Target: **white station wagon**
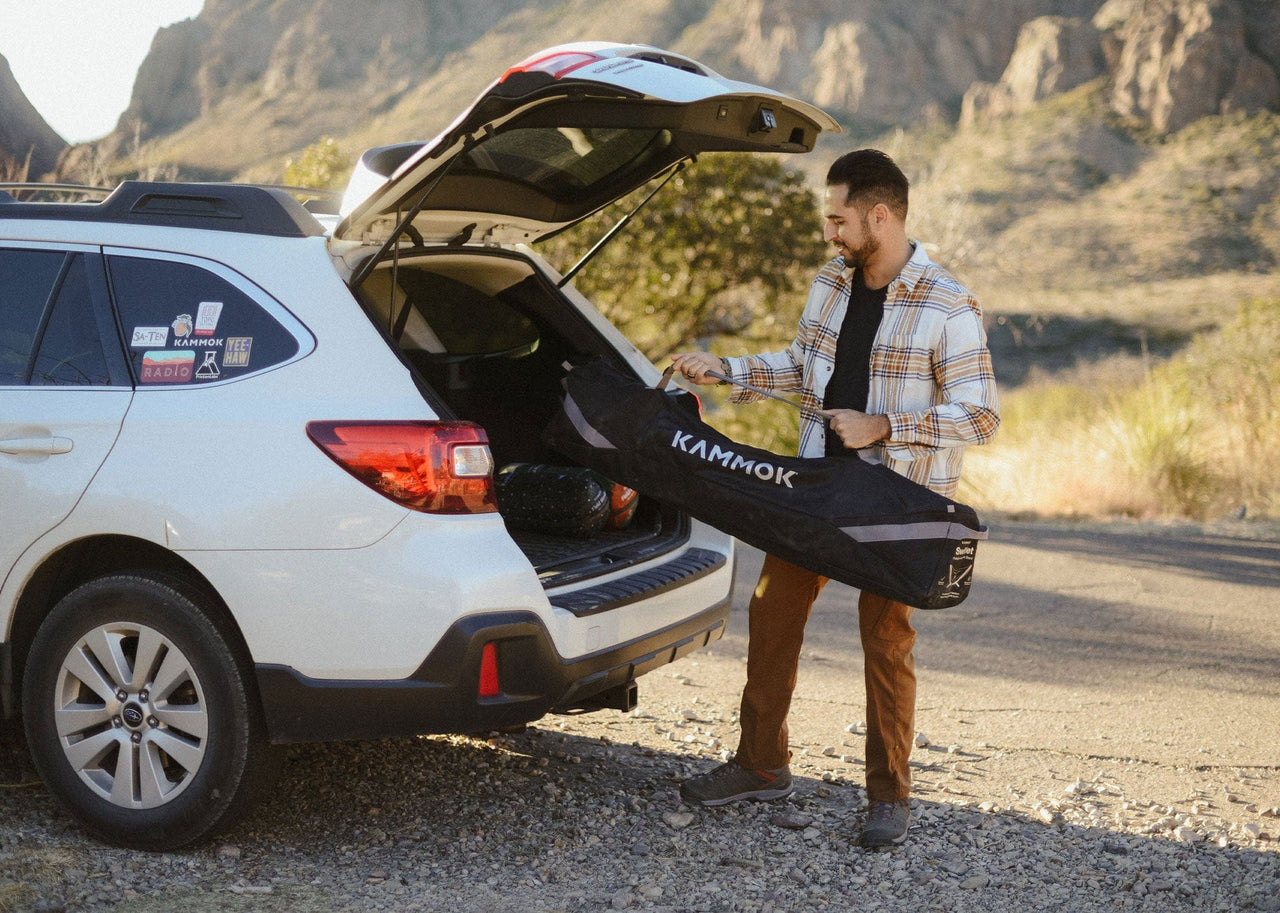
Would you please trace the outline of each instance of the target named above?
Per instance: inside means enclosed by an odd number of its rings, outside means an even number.
[[[244,185],[125,182],[99,202],[24,202],[0,192],[0,689],[5,717],[21,716],[34,762],[51,791],[97,838],[142,849],[175,848],[230,826],[259,796],[287,742],[506,729],[557,711],[634,706],[637,677],[720,637],[730,608],[734,551],[731,537],[642,496],[629,520],[588,532],[517,523],[500,511],[495,468],[565,465],[539,435],[559,407],[564,366],[600,357],[650,383],[659,371],[527,244],[579,221],[703,151],[806,152],[834,122],[820,110],[767,89],[728,80],[695,62],[651,47],[583,44],[551,49],[512,68],[437,140],[371,150],[363,156],[338,214],[319,217],[283,190]]]

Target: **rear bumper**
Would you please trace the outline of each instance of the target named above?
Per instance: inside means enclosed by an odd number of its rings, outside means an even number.
[[[591,698],[624,685],[723,636],[732,602],[732,592],[723,601],[681,623],[614,648],[569,661],[559,657],[541,620],[533,613],[520,611],[477,615],[459,620],[451,627],[416,672],[407,679],[391,681],[313,680],[286,666],[260,664],[255,671],[271,741],[281,743],[393,737],[433,733],[490,731],[531,722],[553,711],[573,710],[589,704]],[[477,696],[482,650],[487,643],[496,643],[501,693],[493,697]]]

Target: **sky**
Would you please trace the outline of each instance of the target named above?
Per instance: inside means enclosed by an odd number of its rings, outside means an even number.
[[[7,60],[20,87],[47,123],[69,143],[100,138],[111,131],[128,104],[136,74],[158,28],[198,15],[205,0],[0,0],[0,52]],[[56,43],[57,53],[48,51]]]

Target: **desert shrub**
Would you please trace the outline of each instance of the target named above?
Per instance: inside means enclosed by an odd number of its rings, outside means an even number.
[[[575,285],[650,357],[656,360],[690,347],[713,348],[721,355],[760,351],[779,343],[779,334],[792,333],[813,274],[832,253],[823,241],[821,211],[802,174],[787,170],[771,155],[706,155],[660,190],[619,235],[573,279]],[[564,271],[650,190],[646,188],[591,219],[539,244],[540,252]]]
[[[1182,356],[1161,369],[1165,383],[1189,390],[1201,409],[1200,450],[1228,482],[1223,494],[1229,501],[1259,513],[1280,513],[1280,485],[1274,468],[1280,464],[1280,362],[1280,300],[1255,300],[1242,305],[1234,319],[1216,333],[1197,337]]]
[[[351,163],[332,137],[325,137],[303,150],[296,159],[287,160],[284,168],[283,181],[286,185],[319,189],[339,189],[345,185],[349,175]]]

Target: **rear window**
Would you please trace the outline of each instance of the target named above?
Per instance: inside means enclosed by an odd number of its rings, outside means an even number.
[[[460,170],[496,173],[535,185],[548,196],[563,200],[590,191],[602,182],[617,183],[619,178],[644,167],[660,152],[671,145],[669,131],[613,127],[540,127],[512,129],[493,136],[462,157]]]
[[[140,386],[210,383],[233,378],[284,362],[298,353],[298,341],[251,296],[213,271],[190,263],[112,255],[109,259],[110,275],[135,378]]]

